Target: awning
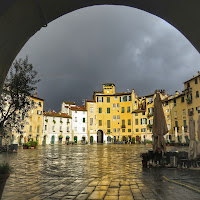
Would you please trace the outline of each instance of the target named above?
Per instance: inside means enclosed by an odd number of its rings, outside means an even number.
[[[69,139],[71,137],[67,136],[66,135],[66,139]]]
[[[61,135],[59,135],[59,138],[63,138],[63,136]]]

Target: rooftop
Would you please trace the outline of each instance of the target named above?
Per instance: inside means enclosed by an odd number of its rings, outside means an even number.
[[[61,113],[57,113],[54,111],[50,111],[48,112],[44,112],[44,116],[48,116],[57,117],[67,118],[71,118],[71,116],[70,116],[65,113],[63,113],[59,112]]]

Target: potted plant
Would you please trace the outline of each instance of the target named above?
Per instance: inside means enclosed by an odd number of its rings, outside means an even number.
[[[23,149],[28,149],[29,146],[28,143],[23,143]]]
[[[132,137],[132,144],[135,144],[135,137]]]
[[[5,163],[1,163],[0,166],[0,200],[1,198],[3,193],[4,187],[8,178],[10,174],[11,173],[13,172],[13,168],[11,167],[9,163],[3,162]]]

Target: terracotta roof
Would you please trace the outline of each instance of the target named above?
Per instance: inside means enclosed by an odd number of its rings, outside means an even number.
[[[125,93],[118,93],[112,94],[115,96],[127,95],[131,95],[133,93],[129,93],[123,92]]]
[[[179,94],[178,96],[172,96],[174,97],[170,96],[162,100],[162,101],[166,101],[164,102],[169,101],[170,101],[183,96],[186,94],[182,93],[183,94]]]
[[[65,104],[74,105],[75,105],[75,102],[64,102]]]
[[[49,116],[56,117],[69,118],[73,118],[65,113],[57,113],[53,111],[48,111],[50,112],[44,112],[44,116]]]
[[[97,102],[94,100],[87,100],[87,102]]]
[[[29,97],[34,98],[39,100],[44,101],[44,99],[38,97],[32,96]]]
[[[83,106],[74,106],[76,107],[72,107],[69,109],[76,111],[87,111],[85,107]]]

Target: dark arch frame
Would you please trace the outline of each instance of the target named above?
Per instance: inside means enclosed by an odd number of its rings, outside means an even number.
[[[189,3],[188,0],[122,0],[89,0],[85,1],[81,0],[56,0],[7,0],[1,3],[0,12],[0,30],[1,28],[0,37],[0,91],[1,93],[3,83],[11,64],[26,42],[38,31],[52,21],[68,13],[86,7],[97,5],[118,5],[127,6],[140,9],[157,16],[168,22],[182,33],[193,45],[200,53],[200,15],[199,11],[200,5],[200,0],[194,0]]]

